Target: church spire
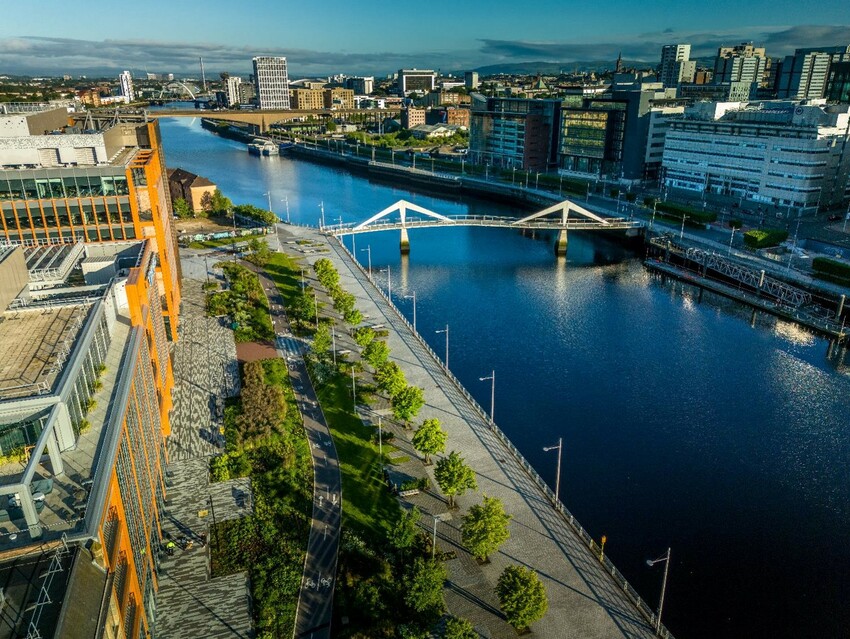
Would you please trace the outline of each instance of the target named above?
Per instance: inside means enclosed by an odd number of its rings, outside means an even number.
[[[622,71],[622,54],[620,50],[616,63],[615,70],[616,73],[621,73]]]

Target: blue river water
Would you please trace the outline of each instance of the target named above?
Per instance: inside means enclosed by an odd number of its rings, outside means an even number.
[[[730,637],[850,637],[850,370],[841,354],[828,356],[828,342],[794,326],[686,285],[648,274],[636,253],[602,236],[571,234],[567,262],[555,260],[550,238],[531,238],[506,229],[423,229],[411,232],[410,258],[400,259],[397,233],[358,235],[355,253],[365,266],[370,251],[373,270],[390,266],[397,305],[412,317],[412,302],[402,297],[416,292],[418,329],[439,355],[445,351],[445,336],[434,332],[450,325],[450,367],[484,407],[490,404],[490,384],[478,379],[496,371],[495,420],[550,484],[555,482],[556,453],[541,450],[564,437],[561,498],[595,539],[607,535],[606,553],[650,605],[657,606],[663,566],[647,567],[646,560],[673,549],[663,621],[679,639]],[[327,220],[360,221],[403,197],[440,213],[518,213],[505,204],[471,198],[435,198],[355,176],[339,169],[283,157],[250,157],[244,145],[203,132],[197,119],[163,119],[161,125],[168,166],[188,169],[212,180],[235,202],[269,206],[284,219],[287,199],[292,222],[316,225],[323,205]]]

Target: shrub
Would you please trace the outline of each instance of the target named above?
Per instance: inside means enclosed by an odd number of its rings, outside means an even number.
[[[777,229],[755,229],[746,232],[744,235],[744,242],[746,246],[753,249],[757,249],[776,246],[788,238],[788,231]]]
[[[716,213],[709,212],[678,204],[667,202],[658,202],[656,205],[656,211],[666,217],[681,220],[683,216],[687,217],[686,222],[698,225],[702,225],[716,221]]]
[[[846,281],[850,280],[850,265],[832,259],[821,257],[813,258],[812,265],[813,270],[817,276],[826,275],[841,281]]]
[[[733,218],[729,220],[728,225],[731,228],[735,229],[739,229],[741,228],[743,224],[741,219],[737,218]]]

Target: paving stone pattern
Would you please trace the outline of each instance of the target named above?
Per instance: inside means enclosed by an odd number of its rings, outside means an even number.
[[[209,458],[219,451],[223,398],[238,393],[238,367],[232,333],[215,319],[206,317],[202,281],[185,279],[183,283],[183,299],[181,311],[181,337],[174,349],[175,385],[172,418],[172,433],[167,442],[169,455],[168,478],[168,506],[162,522],[163,533],[172,540],[184,539],[172,556],[163,553],[160,564],[156,636],[165,639],[189,637],[217,639],[253,637],[249,578],[246,572],[210,579],[209,550],[219,541],[209,533],[212,523],[249,515],[252,511],[251,485],[248,478],[209,484]]]

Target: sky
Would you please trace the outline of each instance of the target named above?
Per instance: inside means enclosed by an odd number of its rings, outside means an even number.
[[[147,0],[143,3],[91,0],[70,4],[53,0],[1,0],[0,5],[0,74],[112,74],[128,68],[135,73],[174,73],[179,77],[196,77],[201,55],[208,75],[226,71],[236,75],[249,73],[253,55],[287,55],[291,78],[342,73],[382,76],[405,66],[453,71],[504,63],[614,60],[621,50],[625,60],[657,64],[662,44],[692,43],[692,57],[711,57],[719,46],[751,41],[766,48],[771,57],[789,55],[796,47],[850,45],[850,0],[608,0],[602,4],[571,0],[456,0],[452,2],[392,2],[369,0],[294,0]]]

